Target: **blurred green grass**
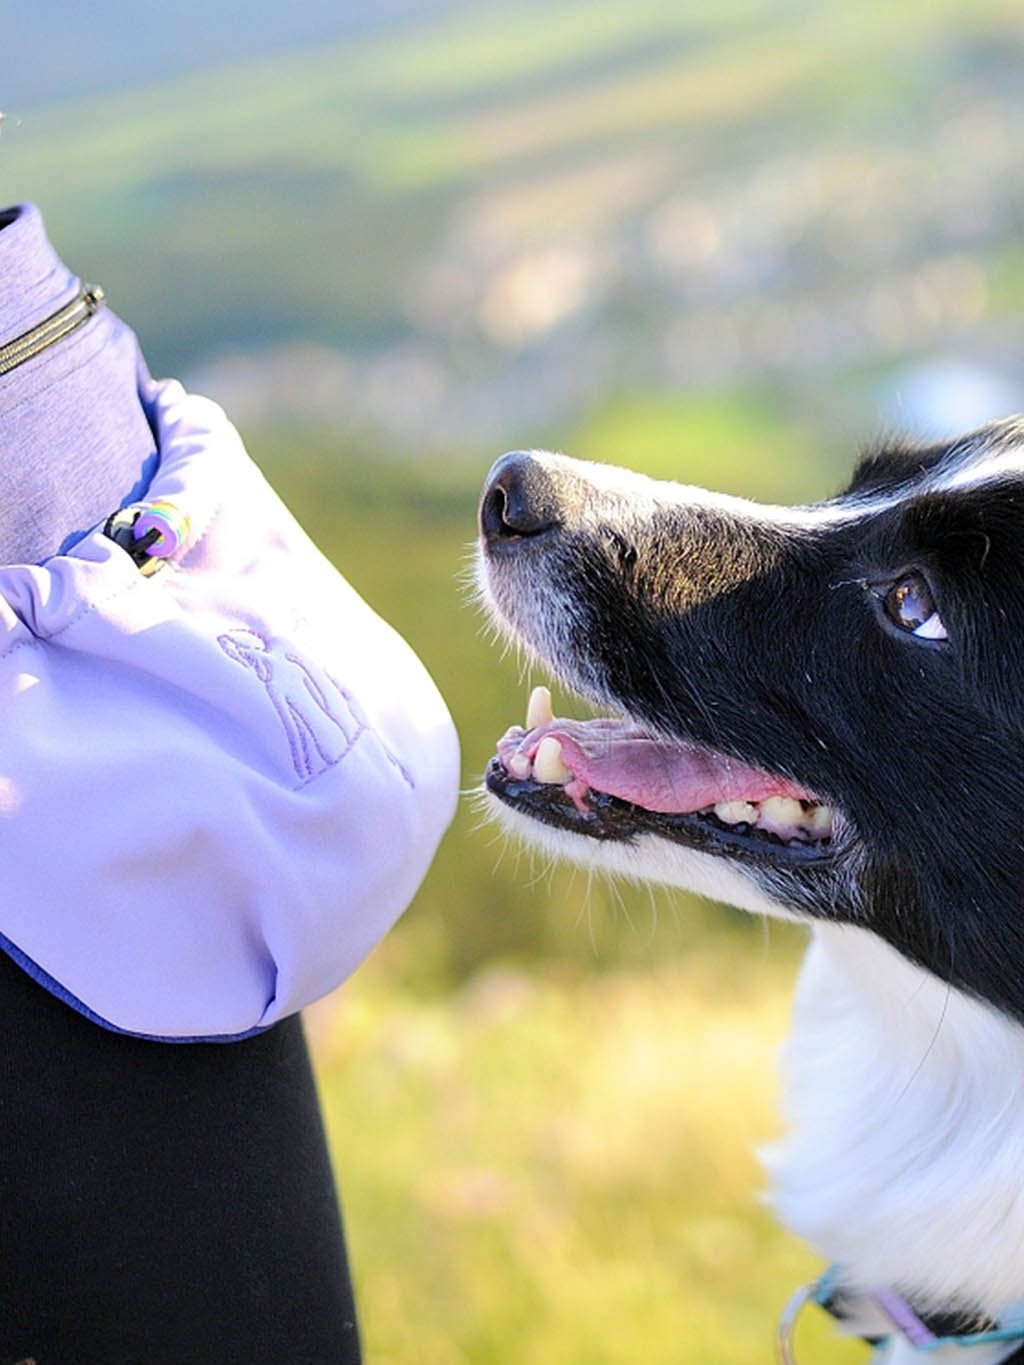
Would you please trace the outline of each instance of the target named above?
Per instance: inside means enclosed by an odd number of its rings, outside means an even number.
[[[770,1365],[773,1323],[792,1290],[818,1271],[813,1256],[782,1231],[756,1197],[761,1186],[751,1146],[774,1135],[772,1053],[787,1019],[791,944],[781,944],[784,970],[747,944],[734,955],[701,946],[647,971],[522,970],[492,965],[452,995],[420,998],[400,988],[385,961],[372,961],[350,986],[310,1013],[308,1024],[319,1061],[328,1129],[341,1177],[368,1361],[376,1365],[686,1365]],[[813,1312],[801,1333],[801,1358],[851,1365],[867,1356],[862,1347],[838,1342]]]
[[[414,905],[356,977],[309,1015],[333,1151],[341,1175],[369,1360],[380,1365],[531,1365],[770,1361],[772,1323],[793,1287],[814,1272],[814,1257],[780,1229],[760,1203],[754,1146],[775,1133],[772,1056],[783,1031],[802,935],[681,894],[610,884],[507,847],[465,802]],[[466,587],[478,488],[495,451],[410,468],[361,436],[307,430],[253,433],[249,445],[293,509],[360,591],[417,648],[446,696],[462,736],[464,787],[474,788],[502,729],[523,712],[528,681],[486,638]],[[766,393],[723,393],[692,404],[642,396],[611,398],[559,444],[571,453],[772,496],[812,496],[835,488],[840,469]],[[827,1345],[829,1361],[862,1360],[860,1347]],[[807,1349],[829,1339],[827,1326],[810,1324]]]

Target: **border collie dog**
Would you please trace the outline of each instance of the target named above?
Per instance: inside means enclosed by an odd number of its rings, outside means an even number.
[[[631,877],[680,886],[750,910],[805,921],[812,931],[785,1056],[786,1139],[768,1155],[773,1204],[783,1221],[833,1263],[828,1279],[810,1289],[852,1331],[879,1343],[879,1360],[1024,1361],[1024,417],[1017,417],[943,445],[885,447],[863,460],[846,492],[817,506],[770,507],[547,453],[512,452],[491,468],[480,504],[479,584],[496,624],[608,719],[557,719],[545,688],[534,691],[526,727],[508,730],[486,772],[485,788],[506,825],[552,853]]]

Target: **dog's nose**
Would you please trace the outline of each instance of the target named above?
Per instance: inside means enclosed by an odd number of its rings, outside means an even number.
[[[493,466],[486,480],[481,500],[479,517],[481,534],[491,544],[539,536],[561,525],[558,500],[553,480],[541,461],[529,451],[515,451],[504,455]]]

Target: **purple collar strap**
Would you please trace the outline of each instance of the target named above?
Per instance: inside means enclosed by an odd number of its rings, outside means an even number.
[[[0,945],[58,996],[111,1029],[163,1039],[228,1039],[263,1028],[331,990],[355,968],[408,904],[454,811],[458,782],[458,743],[445,705],[418,659],[317,551],[263,479],[219,408],[170,382],[158,389],[151,413],[161,461],[148,493],[147,537],[168,567],[153,575],[100,528],[44,564],[0,567]]]

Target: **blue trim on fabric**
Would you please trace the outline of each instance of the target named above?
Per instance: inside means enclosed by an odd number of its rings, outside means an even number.
[[[183,1044],[196,1043],[229,1043],[241,1041],[265,1033],[273,1025],[255,1026],[238,1034],[169,1036],[148,1034],[126,1029],[106,1020],[93,1011],[0,932],[0,948],[33,980],[62,1002],[93,1023],[108,1031],[146,1041]]]

